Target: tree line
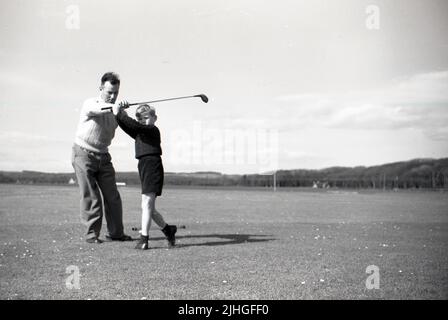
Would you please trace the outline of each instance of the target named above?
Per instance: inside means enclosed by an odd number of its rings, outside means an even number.
[[[277,187],[302,187],[335,188],[402,189],[414,188],[418,189],[423,188],[427,189],[448,188],[448,158],[442,159],[418,159],[368,167],[361,166],[355,167],[334,167],[317,170],[307,170],[303,169],[293,170],[279,170],[274,173],[266,174],[252,174],[236,175],[222,174],[218,172],[170,173],[165,173],[165,185],[190,186],[222,186],[273,187],[275,182]],[[14,172],[0,171],[0,183],[39,184],[57,184],[62,185],[75,184],[76,180],[74,173],[49,173],[30,171]],[[116,181],[131,185],[140,185],[139,177],[137,172],[117,172]]]

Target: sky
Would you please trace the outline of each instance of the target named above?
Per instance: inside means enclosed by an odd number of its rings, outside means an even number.
[[[209,98],[207,105],[196,98],[155,104],[162,137],[164,171],[175,172],[216,171],[227,173],[258,173],[281,169],[317,169],[335,166],[368,166],[419,158],[440,158],[448,156],[448,4],[446,0],[368,0],[261,1],[257,0],[73,1],[44,1],[2,0],[0,7],[0,170],[12,171],[31,170],[50,172],[72,172],[71,151],[83,100],[98,95],[99,80],[104,72],[115,71],[122,77],[119,99],[135,102],[205,93]],[[110,149],[116,171],[137,171],[137,161],[134,157],[134,141],[118,128]],[[135,108],[127,110],[132,117]]]

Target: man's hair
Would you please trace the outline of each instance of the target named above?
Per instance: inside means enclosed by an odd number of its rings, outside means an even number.
[[[108,72],[104,74],[101,79],[101,85],[103,85],[108,81],[113,85],[118,85],[120,84],[120,80],[119,75],[113,72]]]
[[[153,116],[157,115],[156,114],[156,111],[154,107],[147,104],[142,104],[137,107],[135,115],[136,115],[137,120],[141,120],[144,113],[149,113]]]

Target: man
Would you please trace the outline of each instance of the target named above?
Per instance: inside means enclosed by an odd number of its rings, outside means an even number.
[[[100,93],[99,97],[87,99],[84,103],[82,108],[75,141],[72,152],[72,164],[75,171],[80,190],[80,205],[81,219],[87,228],[86,241],[90,243],[103,243],[99,238],[102,223],[103,209],[107,224],[106,241],[132,241],[131,237],[124,234],[122,216],[122,205],[121,198],[116,186],[115,173],[108,150],[118,125],[114,115],[110,110],[100,110],[104,107],[112,107],[115,103],[119,92],[120,82],[119,76],[111,71],[104,74],[101,80]]]

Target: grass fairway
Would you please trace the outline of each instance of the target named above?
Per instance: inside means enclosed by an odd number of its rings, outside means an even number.
[[[158,199],[158,208],[168,222],[187,226],[178,231],[178,248],[169,250],[161,232],[155,229],[150,232],[152,250],[142,251],[133,250],[134,243],[105,243],[98,245],[87,244],[82,238],[84,231],[79,219],[79,197],[77,187],[0,185],[0,299],[448,299],[448,198],[445,192],[366,192],[310,190],[292,191],[280,190],[276,192],[260,190],[177,189],[165,188],[163,196]],[[137,238],[139,233],[130,230],[140,222],[140,196],[138,188],[120,188],[124,209],[125,232]],[[380,276],[380,289],[366,290],[366,267],[370,265],[378,265]],[[66,268],[73,265],[80,269],[80,289],[67,289],[66,284]],[[103,220],[102,239],[106,226]]]

